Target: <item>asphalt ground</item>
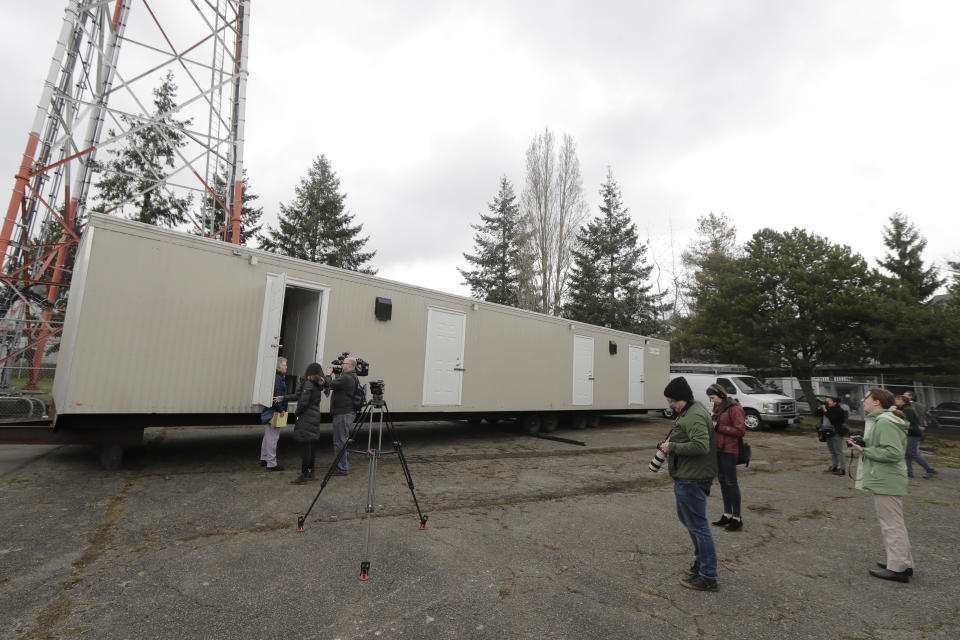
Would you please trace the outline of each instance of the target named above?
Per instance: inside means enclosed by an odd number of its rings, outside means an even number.
[[[587,442],[586,447],[523,436],[508,426],[490,428],[448,423],[398,425],[418,499],[429,520],[422,532],[401,468],[393,455],[380,460],[371,526],[369,581],[358,580],[367,521],[368,462],[354,453],[349,477],[332,477],[300,533],[295,520],[316,495],[320,484],[290,485],[300,462],[288,432],[280,439],[280,458],[287,471],[269,474],[257,466],[261,428],[149,429],[145,446],[127,453],[122,471],[106,472],[85,447],[0,447],[0,638],[769,638],[959,638],[957,533],[960,523],[960,458],[933,457],[939,476],[912,480],[905,507],[917,573],[908,585],[873,579],[866,572],[885,557],[871,497],[854,489],[850,479],[822,473],[829,460],[827,448],[801,427],[749,435],[755,461],[740,471],[745,528],[735,533],[714,528],[720,566],[720,591],[708,593],[687,590],[677,582],[693,559],[690,539],[676,518],[671,479],[646,470],[655,444],[669,428],[665,419],[650,417],[604,419],[598,428],[553,434]],[[718,484],[708,500],[711,520],[723,511]],[[322,468],[331,460],[327,447],[319,460]]]

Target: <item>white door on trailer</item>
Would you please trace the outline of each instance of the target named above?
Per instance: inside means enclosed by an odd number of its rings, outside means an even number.
[[[592,405],[594,401],[594,339],[590,336],[574,335],[573,374],[573,392],[572,405]]]
[[[267,274],[264,302],[263,306],[253,398],[253,403],[269,407],[272,403],[276,366],[280,343],[281,325],[286,283],[286,274]]]
[[[462,376],[464,369],[463,355],[464,351],[466,315],[461,312],[430,308],[428,314],[423,395],[423,405],[428,406],[457,406],[461,405]]]
[[[644,404],[644,347],[641,345],[629,345],[628,386],[628,404]]]

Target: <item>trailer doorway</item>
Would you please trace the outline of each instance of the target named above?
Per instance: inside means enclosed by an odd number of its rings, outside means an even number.
[[[257,364],[253,403],[265,406],[271,404],[276,359],[281,356],[288,359],[287,389],[295,389],[296,378],[303,374],[309,364],[322,359],[330,287],[306,281],[290,278],[283,274],[267,274]]]

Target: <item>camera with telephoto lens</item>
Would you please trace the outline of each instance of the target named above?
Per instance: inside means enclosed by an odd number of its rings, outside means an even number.
[[[850,441],[855,444],[861,447],[865,447],[865,441],[862,435],[854,435],[850,437]],[[852,447],[851,443],[847,441],[847,446],[848,448]]]
[[[350,352],[343,352],[340,356],[331,362],[333,372],[338,375],[342,373],[342,367],[345,359],[350,356]],[[355,372],[357,376],[365,376],[369,375],[369,363],[358,357],[357,356]]]
[[[369,382],[369,387],[371,395],[376,396],[382,396],[384,393],[385,384],[383,380],[373,380]]]
[[[648,465],[648,469],[654,473],[659,472],[666,458],[660,447],[663,445],[663,441],[657,443],[655,455]]]

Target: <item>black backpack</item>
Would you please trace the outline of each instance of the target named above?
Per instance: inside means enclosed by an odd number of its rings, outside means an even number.
[[[354,410],[358,410],[365,406],[367,402],[366,393],[366,385],[360,383],[359,380],[356,380],[355,390],[352,399],[352,405]]]

